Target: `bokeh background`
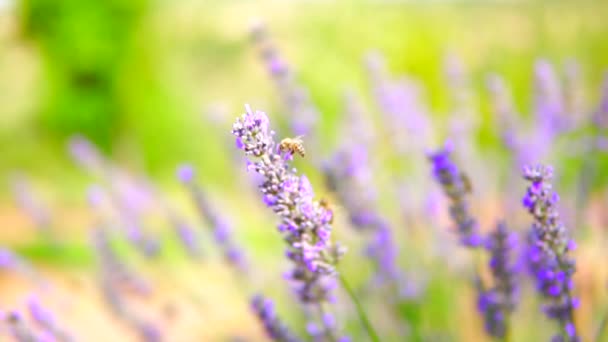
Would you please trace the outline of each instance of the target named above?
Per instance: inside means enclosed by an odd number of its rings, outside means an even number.
[[[386,130],[377,129],[374,164],[381,210],[391,222],[400,248],[401,265],[425,290],[421,298],[394,318],[382,311],[383,293],[366,294],[366,304],[374,322],[386,341],[403,339],[403,326],[415,322],[427,335],[440,340],[486,340],[476,311],[474,289],[462,271],[471,260],[448,232],[445,203],[439,200],[436,218],[421,210],[405,219],[393,182],[395,174],[401,174],[415,208],[422,208],[426,194],[437,191],[421,148],[436,148],[448,135],[444,125],[455,107],[446,73],[450,59],[458,60],[468,81],[474,117],[480,124],[469,136],[478,154],[471,171],[475,189],[473,205],[483,227],[491,228],[498,219],[510,216],[514,230],[527,230],[525,212],[508,212],[508,202],[518,203],[526,188],[516,168],[512,167],[489,96],[487,76],[500,73],[512,91],[514,103],[522,117],[531,119],[534,105],[534,66],[541,58],[551,62],[561,76],[576,62],[584,122],[599,105],[603,74],[608,62],[608,4],[603,1],[293,1],[5,0],[0,2],[0,244],[21,256],[37,276],[0,272],[0,311],[19,308],[33,292],[59,317],[61,322],[81,340],[136,340],[134,329],[107,309],[96,283],[97,264],[90,236],[100,217],[87,204],[87,189],[104,181],[75,162],[68,150],[68,140],[77,134],[89,138],[107,159],[130,176],[154,185],[141,209],[143,223],[163,242],[161,256],[151,261],[135,253],[125,242],[116,241],[120,256],[140,271],[154,289],[146,296],[130,295],[131,304],[149,320],[160,326],[168,341],[264,340],[263,332],[247,306],[250,293],[262,290],[276,301],[280,314],[301,333],[304,319],[281,276],[287,265],[273,215],[262,206],[235,153],[230,131],[233,120],[244,111],[245,102],[268,113],[280,127],[285,108],[250,36],[251,27],[261,22],[319,111],[320,160],[343,141],[345,90],[355,94],[373,123],[382,127],[382,117],[375,101],[366,58],[372,53],[383,55],[390,75],[408,75],[419,82],[421,97],[436,128],[434,138],[402,162],[395,159]],[[555,144],[546,160],[555,164],[564,206],[570,206],[564,218],[579,239],[577,285],[583,303],[576,318],[585,341],[591,339],[608,304],[606,255],[606,153],[593,149],[594,168],[584,206],[577,203],[588,155],[573,142],[593,130],[593,125],[581,125]],[[197,178],[216,208],[233,226],[234,238],[245,249],[253,276],[241,280],[225,263],[174,173],[182,162],[195,166]],[[364,284],[373,270],[360,261],[365,238],[353,232],[338,202],[336,236],[351,248],[340,269],[358,286]],[[157,203],[169,203],[200,232],[205,252],[202,260],[193,261],[184,254]],[[552,326],[537,309],[538,303],[529,290],[516,316],[513,341],[531,341],[546,338]],[[43,235],[15,197],[15,179],[26,180],[33,195],[50,214],[51,237]],[[308,173],[319,195],[332,197],[312,157],[296,161],[299,168]],[[366,340],[349,305],[340,308],[346,329],[355,341]]]

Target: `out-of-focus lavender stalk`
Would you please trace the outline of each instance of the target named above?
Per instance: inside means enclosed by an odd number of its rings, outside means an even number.
[[[334,154],[332,158],[325,163],[323,169],[327,185],[336,195],[347,211],[350,221],[354,228],[362,232],[368,231],[374,234],[367,246],[366,252],[373,262],[376,270],[376,280],[394,290],[400,299],[405,295],[406,286],[404,277],[397,264],[398,254],[398,247],[395,246],[390,225],[379,213],[376,207],[376,194],[372,182],[371,171],[368,166],[367,151],[364,145],[355,143],[344,146]]]
[[[508,341],[509,329],[509,318],[516,306],[518,293],[517,276],[519,269],[514,257],[514,251],[517,247],[517,235],[508,230],[504,222],[500,222],[487,239],[485,245],[490,254],[490,267],[493,280],[493,287],[489,289],[480,289],[478,306],[484,317],[485,328],[489,335],[498,338],[502,338]]]
[[[102,274],[100,281],[100,289],[105,302],[114,315],[123,320],[133,329],[137,332],[142,342],[159,342],[164,340],[159,327],[151,322],[140,317],[130,308],[126,300],[117,285],[113,280],[109,279]]]
[[[422,147],[429,143],[432,137],[432,129],[427,109],[421,100],[421,89],[414,81],[406,78],[392,79],[388,73],[384,59],[379,53],[371,53],[367,56],[366,61],[375,100],[383,115],[393,144],[400,155],[418,151],[421,151]]]
[[[415,220],[424,206],[424,202],[434,195],[428,192],[425,182],[414,184],[408,180],[415,179],[426,179],[423,175],[426,170],[417,163],[412,161],[423,155],[424,147],[431,143],[433,139],[433,129],[428,109],[423,100],[422,87],[414,80],[406,77],[394,78],[388,72],[384,58],[378,53],[369,53],[366,58],[366,64],[368,71],[374,99],[382,115],[384,126],[396,153],[395,163],[401,164],[406,167],[400,167],[395,176],[395,187],[406,227],[412,227]],[[348,136],[348,139],[356,139],[356,136]]]
[[[92,208],[99,216],[97,227],[91,232],[91,242],[97,257],[98,266],[102,277],[113,283],[126,285],[138,293],[145,295],[151,292],[151,288],[150,284],[134,271],[124,262],[120,258],[116,253],[111,244],[109,233],[106,227],[107,224],[102,212],[106,203],[108,200],[107,196],[101,188],[93,186],[88,190],[88,201]]]
[[[44,237],[53,238],[53,237],[50,231],[52,224],[52,220],[50,210],[42,201],[39,195],[36,194],[32,189],[30,185],[24,177],[20,176],[15,176],[12,183],[13,193],[18,205],[28,216],[33,222],[36,228]]]
[[[15,272],[27,278],[37,285],[43,288],[47,287],[49,285],[46,281],[41,275],[37,273],[33,266],[16,254],[9,249],[8,248],[0,247],[0,271],[6,271]]]
[[[142,341],[147,342],[158,342],[163,340],[160,330],[153,323],[143,319],[132,310],[122,292],[120,287],[126,285],[137,291],[143,291],[146,295],[149,291],[149,286],[127,269],[125,265],[119,261],[109,245],[108,236],[103,228],[97,228],[93,233],[93,243],[98,254],[99,272],[99,283],[101,292],[105,302],[114,315],[123,320],[133,328],[139,335]]]
[[[483,315],[486,331],[492,336],[507,339],[508,333],[508,319],[515,307],[515,300],[517,292],[516,278],[517,268],[511,255],[516,239],[515,235],[507,230],[506,226],[501,223],[485,242],[485,246],[491,254],[490,266],[493,277],[493,287],[486,289],[476,269],[475,273],[479,293],[478,302],[478,308]],[[457,227],[461,242],[464,246],[474,250],[483,245],[484,241],[480,234],[476,220],[469,211],[467,196],[473,189],[467,176],[461,172],[451,158],[452,146],[448,143],[445,147],[429,155],[433,168],[434,176],[443,188],[444,192],[451,202],[449,210],[450,215]]]
[[[519,125],[518,114],[512,99],[512,95],[502,77],[496,74],[491,74],[487,80],[487,86],[489,90],[492,108],[492,112],[496,115],[497,125],[501,139],[505,147],[509,149],[516,159],[518,156],[520,145],[518,131]],[[524,161],[516,160],[518,165]]]
[[[182,165],[177,172],[177,177],[187,188],[196,206],[198,213],[212,231],[215,241],[221,249],[226,260],[240,272],[245,272],[248,270],[247,263],[243,250],[235,243],[232,236],[231,229],[227,222],[211,204],[203,190],[194,180],[195,172],[191,165]]]
[[[113,249],[110,243],[110,239],[107,232],[102,226],[94,230],[92,234],[92,242],[98,259],[99,267],[103,277],[116,284],[120,284],[129,288],[139,294],[146,295],[151,292],[151,285],[120,259]]]
[[[575,270],[575,262],[569,254],[575,247],[574,241],[569,238],[565,227],[560,220],[557,205],[559,197],[553,190],[551,182],[553,175],[552,167],[538,165],[533,167],[525,166],[523,174],[525,179],[530,182],[522,203],[532,216],[534,220],[531,228],[528,255],[528,267],[535,278],[538,290],[547,301],[544,310],[548,317],[554,319],[559,323],[562,333],[554,338],[562,341],[579,341],[574,320],[574,310],[578,306],[579,300],[573,297],[573,282],[572,277]]]
[[[296,337],[282,321],[275,311],[274,304],[271,300],[258,294],[253,297],[251,301],[251,307],[254,313],[262,324],[268,337],[273,341],[282,342],[298,342],[302,340]]]
[[[546,60],[540,60],[537,61],[534,67],[535,85],[535,91],[534,110],[536,117],[536,125],[539,130],[545,130],[547,135],[547,142],[550,146],[550,140],[563,130],[567,128],[567,122],[564,116],[565,112],[565,104],[561,82],[552,64]]]
[[[565,62],[564,69],[564,95],[563,93],[565,114],[567,115],[564,119],[564,129],[571,131],[579,127],[582,122],[583,122],[585,110],[585,95],[580,63],[574,59],[570,59]]]
[[[270,130],[268,116],[262,111],[253,111],[246,105],[246,112],[234,123],[232,132],[236,137],[237,146],[250,158],[247,168],[263,176],[264,180],[260,187],[264,203],[278,215],[281,221],[278,228],[287,244],[286,256],[293,262],[294,269],[287,276],[302,303],[318,307],[322,313],[324,323],[328,322],[324,306],[334,300],[333,289],[336,285],[336,271],[335,266],[344,251],[340,246],[331,242],[331,225],[333,221],[333,211],[318,201],[314,200],[314,193],[311,184],[304,175],[298,176],[295,170],[291,168],[290,162],[293,158],[294,151],[282,151],[274,139],[274,131]],[[314,338],[334,340],[337,338],[332,328],[325,324],[324,330]]]
[[[170,223],[173,227],[176,234],[179,240],[190,257],[196,260],[200,259],[203,253],[202,248],[199,237],[197,231],[192,228],[183,218],[179,217],[177,213],[169,209],[168,214]]]
[[[318,147],[316,143],[316,127],[318,123],[319,114],[317,109],[310,100],[307,90],[302,86],[298,84],[294,72],[288,65],[280,54],[277,48],[272,42],[266,28],[263,24],[259,23],[252,27],[251,34],[253,43],[258,47],[259,52],[266,67],[275,84],[277,90],[285,108],[288,112],[290,117],[287,119],[290,125],[291,134],[298,136],[306,136],[313,150]]]
[[[67,342],[74,341],[74,339],[63,327],[59,325],[52,313],[46,308],[42,305],[36,297],[30,297],[27,303],[27,307],[30,315],[33,321],[41,328],[45,330],[51,334],[57,341]]]
[[[150,234],[142,229],[141,216],[144,208],[150,205],[152,190],[140,179],[136,179],[111,164],[99,151],[96,146],[82,136],[75,136],[68,142],[68,149],[77,163],[87,171],[100,179],[108,188],[112,202],[121,219],[127,240],[146,257],[153,257],[158,255],[160,251],[160,243]]]
[[[449,135],[462,157],[468,164],[476,161],[475,154],[474,142],[472,138],[479,125],[479,116],[474,101],[474,92],[472,87],[470,78],[465,68],[463,61],[455,54],[449,54],[445,56],[444,65],[444,69],[450,102],[450,120]],[[475,175],[479,185],[480,182],[479,175]]]
[[[429,154],[429,159],[432,164],[434,176],[441,186],[445,194],[451,201],[449,211],[450,215],[457,227],[457,229],[462,244],[467,247],[474,248],[480,246],[482,239],[479,233],[478,225],[476,221],[469,211],[469,205],[467,197],[471,192],[471,185],[468,176],[461,172],[456,165],[451,159],[452,145],[447,143],[445,147],[435,152]]]
[[[11,311],[6,315],[5,320],[8,325],[9,331],[14,338],[19,342],[38,342],[39,339],[35,331],[32,330],[30,326],[28,326],[19,312],[15,311]],[[53,341],[48,339],[44,341]]]

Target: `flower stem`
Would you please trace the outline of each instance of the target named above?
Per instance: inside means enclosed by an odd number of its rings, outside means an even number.
[[[360,320],[367,332],[370,338],[374,342],[381,342],[377,334],[367,316],[363,307],[345,278],[341,273],[338,276],[341,284],[349,296],[355,306]]]

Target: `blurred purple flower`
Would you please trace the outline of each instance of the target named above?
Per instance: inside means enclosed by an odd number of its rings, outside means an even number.
[[[429,142],[432,134],[432,129],[427,109],[421,100],[421,88],[415,81],[406,78],[398,79],[392,79],[388,73],[383,57],[378,53],[369,53],[366,62],[369,73],[375,99],[383,115],[393,143],[400,154],[413,150],[416,151]]]
[[[445,194],[450,201],[449,213],[457,227],[461,243],[467,247],[478,247],[482,242],[477,222],[470,213],[467,198],[471,191],[471,186],[470,181],[466,175],[460,171],[456,165],[451,159],[452,146],[448,143],[444,148],[429,154],[428,157],[431,162],[434,176],[441,186]]]
[[[107,164],[105,159],[95,145],[86,138],[79,135],[71,137],[68,143],[68,150],[76,162],[82,167],[88,171],[96,175],[101,176],[107,171]]]
[[[480,289],[478,306],[480,311],[483,312],[486,331],[492,336],[498,338],[504,338],[508,333],[508,321],[516,306],[518,293],[517,276],[519,268],[514,257],[514,251],[517,247],[517,235],[509,231],[503,221],[499,222],[496,228],[488,237],[485,247],[490,253],[490,267],[494,286],[488,290],[484,289]]]
[[[26,179],[20,176],[16,176],[13,180],[12,185],[13,194],[19,206],[33,222],[38,230],[45,235],[49,234],[49,230],[52,223],[51,214],[48,207],[43,203],[39,195],[34,192],[26,180]]]
[[[274,45],[266,28],[263,24],[259,23],[252,28],[251,33],[253,43],[257,45],[264,63],[275,84],[275,85],[285,109],[289,114],[288,121],[290,125],[292,134],[296,136],[306,136],[309,140],[316,136],[316,126],[318,122],[319,114],[317,109],[310,99],[306,89],[298,84],[293,71],[280,55],[278,48]]]
[[[190,226],[180,217],[176,214],[170,211],[169,215],[169,219],[174,229],[179,240],[184,247],[189,256],[195,259],[199,259],[202,255],[202,248],[199,237],[196,231]]]
[[[67,331],[60,326],[51,312],[41,304],[37,297],[30,297],[27,302],[27,308],[32,319],[38,326],[46,331],[51,339],[50,341],[54,341],[69,342],[74,340]]]
[[[248,268],[246,257],[242,251],[241,247],[237,245],[233,239],[231,229],[226,219],[221,216],[217,209],[213,207],[203,189],[195,180],[195,172],[192,166],[184,164],[179,167],[177,173],[177,177],[186,187],[190,193],[201,219],[205,221],[210,229],[217,244],[221,249],[227,262],[232,265],[240,272],[246,272]]]
[[[24,319],[20,313],[16,311],[9,311],[4,318],[10,333],[18,342],[37,342],[38,340],[37,334],[31,327],[27,325]]]
[[[251,307],[255,314],[262,324],[265,330],[267,335],[271,340],[279,342],[297,342],[302,341],[294,335],[280,319],[276,313],[273,302],[269,299],[265,298],[261,295],[258,294],[253,297],[251,301]]]
[[[536,280],[537,289],[547,301],[544,310],[548,317],[555,319],[566,334],[562,337],[569,341],[579,341],[574,325],[573,312],[578,305],[578,300],[573,297],[573,282],[572,277],[575,270],[575,262],[568,253],[575,247],[574,242],[568,237],[566,229],[560,219],[557,209],[558,195],[553,191],[551,183],[553,172],[551,167],[540,165],[532,167],[526,166],[523,173],[525,179],[530,182],[522,203],[534,219],[530,233],[527,259],[529,269]]]
[[[129,287],[137,293],[147,296],[151,291],[151,285],[143,278],[133,270],[124,262],[120,258],[114,250],[111,244],[110,238],[107,231],[104,227],[98,227],[93,230],[91,238],[94,249],[96,254],[98,266],[101,273],[102,278],[106,280],[113,285],[118,284]]]

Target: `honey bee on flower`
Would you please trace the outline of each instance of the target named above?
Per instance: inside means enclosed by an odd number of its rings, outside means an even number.
[[[294,138],[285,138],[280,142],[279,147],[279,152],[288,152],[292,154],[298,153],[301,157],[305,157],[305,150],[303,145],[302,136],[298,136]]]

